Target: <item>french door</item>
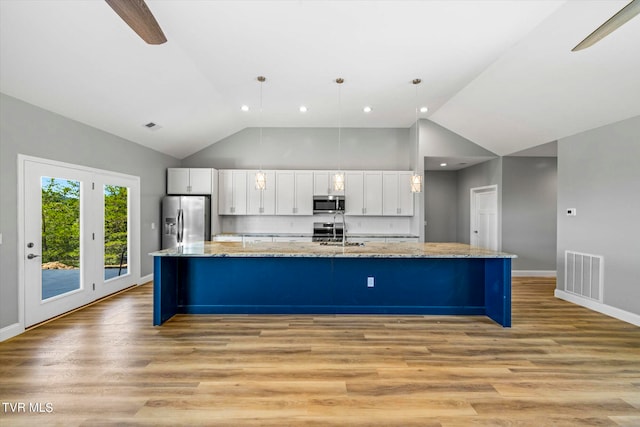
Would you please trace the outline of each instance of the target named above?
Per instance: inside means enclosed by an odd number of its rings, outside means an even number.
[[[22,275],[24,295],[24,323],[27,327],[54,317],[135,284],[139,279],[139,179],[135,177],[39,159],[21,156],[19,160],[22,166],[22,219],[23,231],[19,240],[22,247]]]

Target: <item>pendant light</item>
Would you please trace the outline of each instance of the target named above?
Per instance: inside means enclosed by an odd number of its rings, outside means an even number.
[[[342,170],[341,159],[341,86],[344,82],[344,79],[338,77],[335,81],[338,85],[338,147],[338,159],[339,163],[338,172],[336,172],[333,178],[333,188],[335,192],[344,191],[345,185],[345,179],[344,174]]]
[[[262,123],[263,101],[263,84],[267,79],[263,76],[258,76],[257,79],[260,83],[260,120],[259,143],[259,153],[260,159],[262,158],[262,150],[263,128]],[[262,165],[260,160],[259,171],[255,173],[255,188],[262,191],[266,190],[267,181],[265,172],[262,171]]]
[[[415,170],[413,174],[410,179],[411,193],[420,193],[422,190],[422,175],[418,171],[419,161],[419,137],[418,108],[418,86],[421,82],[421,79],[414,79],[412,82],[415,87],[415,123],[416,147]]]

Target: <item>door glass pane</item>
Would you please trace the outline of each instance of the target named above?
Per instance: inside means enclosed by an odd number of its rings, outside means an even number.
[[[42,207],[42,296],[43,300],[76,290],[80,288],[80,181],[49,177],[41,177]]]
[[[128,274],[128,188],[114,185],[104,185],[104,217],[105,221],[104,228],[104,281],[116,278],[120,276]]]

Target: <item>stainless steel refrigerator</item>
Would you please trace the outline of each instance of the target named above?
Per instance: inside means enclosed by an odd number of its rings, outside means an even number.
[[[211,201],[209,196],[165,196],[162,202],[162,225],[163,229],[162,240],[162,249],[173,248],[182,245],[210,240],[210,219]]]

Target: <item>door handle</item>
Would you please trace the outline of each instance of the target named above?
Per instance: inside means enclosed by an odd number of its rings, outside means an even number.
[[[177,225],[178,229],[177,232],[177,243],[181,244],[183,240],[184,226],[183,210],[179,208],[178,212]]]
[[[30,253],[30,254],[27,255],[28,260],[29,259],[33,259],[41,256],[39,255]]]

